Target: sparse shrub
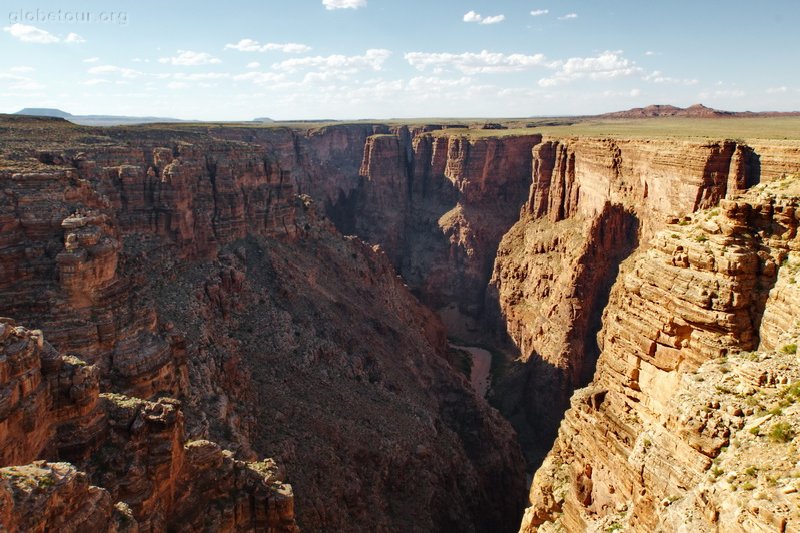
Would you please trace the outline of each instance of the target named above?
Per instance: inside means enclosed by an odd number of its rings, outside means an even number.
[[[794,436],[794,430],[788,422],[778,422],[773,425],[770,430],[769,435],[770,440],[777,443],[786,443],[792,440]]]
[[[760,436],[760,428],[756,426],[757,427],[753,427],[748,431],[752,434],[757,437]]]
[[[751,477],[755,477],[756,474],[758,470],[758,468],[754,466],[750,466],[744,470],[744,474]]]
[[[695,240],[700,243],[702,243],[708,241],[708,237],[706,235],[702,234],[695,236]]]
[[[781,352],[785,354],[793,355],[797,353],[797,344],[792,343],[794,344],[789,344],[784,346],[781,348]]]
[[[715,467],[712,467],[711,472],[712,476],[716,479],[724,473],[723,469],[717,466],[713,466]]]
[[[800,382],[796,382],[793,384],[788,386],[781,391],[780,395],[789,405],[800,399]],[[783,402],[780,403],[783,404]]]
[[[779,416],[783,414],[781,407],[776,407],[768,411],[768,413],[773,415],[775,416]]]
[[[745,481],[741,486],[742,489],[745,490],[749,491],[754,489],[755,487],[755,485],[749,481]]]

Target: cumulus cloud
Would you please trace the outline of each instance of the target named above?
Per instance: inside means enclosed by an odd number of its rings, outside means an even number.
[[[271,72],[249,72],[244,74],[240,74],[233,77],[234,81],[249,81],[261,85],[272,85],[277,83],[284,82],[286,78],[283,74]]]
[[[40,89],[44,87],[42,84],[28,77],[12,74],[0,73],[0,89],[18,90],[27,91]]]
[[[468,52],[459,54],[449,53],[437,53],[415,52],[406,53],[404,57],[409,64],[418,70],[423,71],[429,68],[436,73],[448,70],[456,70],[469,75],[484,73],[517,72],[539,66],[552,67],[554,63],[549,63],[543,54],[528,55],[522,54],[515,54],[493,53],[484,50],[479,53]]]
[[[82,62],[87,63],[95,63],[99,61],[101,59],[98,57],[90,57],[82,60]]]
[[[326,10],[347,9],[356,9],[367,6],[367,0],[323,0],[322,3]]]
[[[268,43],[262,44],[255,40],[247,38],[241,40],[235,44],[226,44],[224,49],[232,49],[244,52],[256,52],[279,51],[285,53],[304,53],[310,51],[312,48],[304,44],[296,43]]]
[[[15,66],[15,67],[8,68],[10,72],[19,73],[25,73],[32,72],[35,70],[33,67],[27,66]]]
[[[188,66],[194,66],[210,64],[216,64],[221,63],[221,60],[205,52],[197,52],[186,50],[178,50],[177,56],[159,58],[159,63],[163,63],[175,65]]]
[[[475,22],[486,25],[499,23],[505,20],[505,16],[503,14],[492,16],[484,17],[478,13],[474,11],[468,11],[463,17],[463,22]]]
[[[699,83],[697,79],[683,79],[666,76],[660,71],[657,70],[642,77],[643,80],[659,84],[677,84],[689,86],[698,84]]]
[[[566,84],[579,79],[604,80],[630,76],[641,73],[642,69],[636,66],[634,62],[624,57],[621,51],[606,51],[597,56],[591,57],[573,57],[559,63],[556,71],[553,75],[540,79],[538,83],[543,87],[548,87]]]
[[[362,55],[347,56],[343,55],[313,56],[289,59],[271,65],[274,70],[291,73],[303,70],[316,70],[330,72],[335,72],[339,74],[348,74],[366,70],[381,70],[385,62],[391,55],[390,50],[380,49],[369,49]]]
[[[259,62],[251,62],[246,65],[246,68],[251,69],[255,69],[260,67],[261,66]]]
[[[549,13],[549,9],[538,9],[530,11],[530,15],[535,17],[545,15]]]
[[[563,16],[559,17],[558,16],[558,20],[568,20],[577,19],[578,17],[577,13],[569,13]]]
[[[113,74],[122,76],[122,77],[131,79],[140,77],[144,75],[144,73],[128,68],[111,65],[101,65],[89,68],[87,72],[92,75]]]
[[[29,25],[17,23],[4,27],[3,30],[22,42],[40,44],[52,44],[59,43],[76,44],[86,42],[84,38],[79,35],[74,33],[70,33],[63,39],[45,30]]]

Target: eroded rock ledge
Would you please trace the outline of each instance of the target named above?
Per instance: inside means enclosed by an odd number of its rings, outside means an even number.
[[[604,314],[600,345],[602,350],[593,383],[574,394],[554,447],[535,477],[531,492],[532,506],[526,513],[521,531],[591,530],[626,529],[634,531],[795,531],[799,528],[796,437],[799,431],[797,346],[800,324],[793,302],[798,302],[797,276],[800,253],[797,181],[791,177],[721,201],[718,208],[667,220],[667,228],[655,235],[649,249],[638,252],[625,262]]]

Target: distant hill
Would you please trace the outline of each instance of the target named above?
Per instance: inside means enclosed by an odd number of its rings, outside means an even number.
[[[23,115],[38,116],[50,117],[65,118],[67,119],[73,116],[69,113],[58,109],[50,108],[25,108],[13,114]]]
[[[59,109],[51,108],[25,108],[13,114],[21,115],[62,118],[79,125],[102,126],[129,125],[150,123],[179,122],[197,122],[165,117],[156,117],[150,116],[144,117],[126,116],[104,115],[73,115],[70,113]]]
[[[696,104],[686,108],[682,108],[670,105],[654,105],[598,115],[602,118],[622,118],[627,119],[644,118],[667,117],[710,118],[739,117],[796,116],[800,116],[800,112],[736,112],[717,110],[700,104]]]
[[[259,117],[253,119],[253,122],[272,123],[273,123],[276,121],[268,117]]]

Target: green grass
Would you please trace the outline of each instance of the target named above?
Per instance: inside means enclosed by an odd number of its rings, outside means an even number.
[[[781,352],[785,354],[791,354],[789,355],[796,354],[797,352],[797,344],[790,344],[786,345],[781,348]]]
[[[772,442],[781,443],[786,443],[792,440],[795,434],[794,430],[788,422],[779,422],[772,426],[768,435]]]
[[[584,119],[570,125],[536,127],[535,131],[551,136],[575,136],[629,138],[681,138],[742,139],[746,141],[756,139],[800,140],[800,117],[771,117],[698,119],[671,117],[645,119]]]

